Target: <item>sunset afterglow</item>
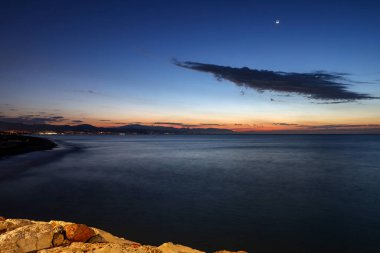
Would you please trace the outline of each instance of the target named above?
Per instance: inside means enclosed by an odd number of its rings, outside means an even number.
[[[351,2],[344,6],[327,3],[312,7],[305,3],[300,4],[304,11],[300,13],[281,2],[270,6],[264,2],[235,5],[233,1],[225,1],[216,6],[211,1],[200,4],[180,3],[175,4],[128,1],[107,5],[101,2],[86,5],[84,1],[73,4],[64,1],[51,5],[10,3],[0,11],[4,21],[0,25],[3,33],[0,45],[1,59],[0,120],[10,122],[105,126],[109,127],[130,124],[161,125],[174,127],[225,128],[241,132],[259,132],[283,130],[346,129],[380,129],[380,77],[379,66],[380,36],[376,15],[371,15],[372,8],[358,9]],[[302,21],[306,12],[308,17],[307,22]],[[281,20],[281,25],[272,23]]]

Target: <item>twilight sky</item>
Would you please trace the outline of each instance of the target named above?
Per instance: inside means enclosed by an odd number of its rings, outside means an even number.
[[[80,124],[87,123],[99,126],[114,126],[139,122],[143,124],[181,127],[186,126],[231,128],[238,131],[305,130],[313,131],[334,129],[342,132],[359,129],[371,131],[380,129],[380,1],[283,1],[213,0],[171,1],[167,0],[101,1],[26,1],[9,0],[0,2],[0,121],[63,124]]]

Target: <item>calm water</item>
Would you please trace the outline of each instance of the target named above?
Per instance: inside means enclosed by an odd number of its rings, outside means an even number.
[[[44,220],[57,219],[74,221],[99,227],[132,240],[154,245],[170,241],[209,251],[220,249],[244,249],[254,253],[275,252],[319,252],[380,252],[380,136],[318,136],[295,135],[291,136],[251,136],[65,136],[55,137],[64,145],[57,150],[31,153],[0,161],[0,214],[9,217],[20,217]]]

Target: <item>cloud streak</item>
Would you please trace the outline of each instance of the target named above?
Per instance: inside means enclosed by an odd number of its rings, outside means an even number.
[[[167,125],[181,127],[195,127],[200,125],[194,124],[187,124],[176,122],[153,122],[154,125]]]
[[[269,91],[298,94],[313,99],[333,101],[344,101],[349,102],[366,99],[376,99],[379,97],[374,97],[370,95],[349,91],[348,88],[350,86],[349,81],[344,77],[349,74],[343,73],[329,73],[321,71],[306,73],[298,73],[275,71],[251,69],[247,67],[239,68],[194,62],[173,60],[173,63],[177,66],[184,68],[213,74],[218,81],[227,80],[240,87],[251,88],[259,92]]]
[[[65,118],[62,116],[55,116],[41,117],[38,115],[22,115],[24,116],[10,117],[2,117],[1,121],[16,123],[35,124],[45,124],[61,122],[65,121]]]
[[[361,128],[379,128],[380,126],[380,124],[331,124],[329,125],[324,125],[308,126],[308,129],[344,129]]]
[[[333,131],[332,134],[335,130],[335,133],[349,133],[359,133],[357,132],[366,133],[376,133],[380,132],[380,124],[339,124],[317,125],[307,125],[288,123],[281,122],[279,123],[272,123],[272,125],[277,126],[289,127],[293,128],[284,131],[292,131],[292,129],[297,131],[304,131],[304,133],[313,133]],[[274,132],[275,132],[279,130],[274,130]]]
[[[281,126],[305,126],[303,125],[296,124],[290,123],[285,123],[281,122],[279,123],[272,123],[272,125]]]
[[[213,127],[224,126],[224,124],[210,123],[205,123],[193,124],[189,124],[178,122],[154,122],[151,124],[158,125],[167,125],[179,127]]]

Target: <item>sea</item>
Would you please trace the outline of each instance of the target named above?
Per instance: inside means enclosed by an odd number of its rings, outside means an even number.
[[[75,136],[59,135],[50,137],[60,145],[51,151],[38,151],[11,157],[0,160],[0,216],[41,220],[66,220],[98,227],[122,237],[145,244],[158,245],[164,242],[173,242],[208,252],[224,249],[231,250],[244,250],[254,253],[325,253],[380,252],[380,135],[144,135],[109,136],[97,135]]]

